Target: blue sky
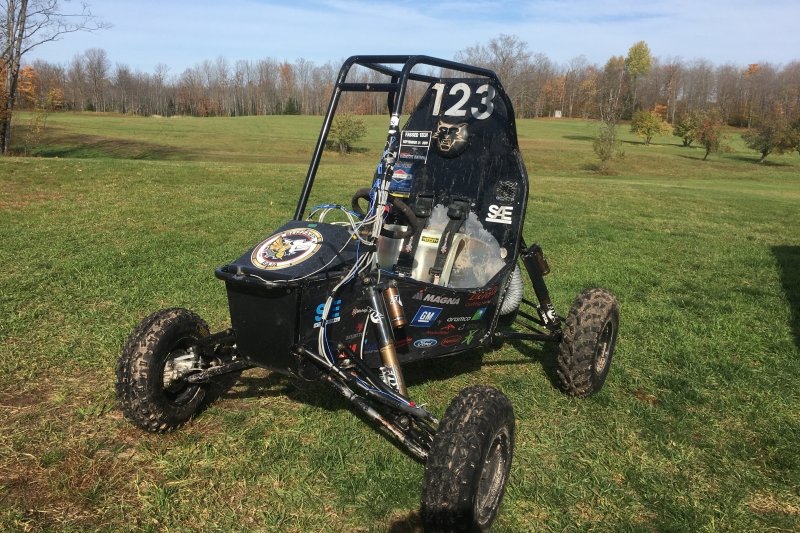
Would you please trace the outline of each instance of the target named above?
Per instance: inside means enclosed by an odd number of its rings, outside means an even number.
[[[479,43],[483,44],[502,33],[515,35],[529,44],[530,52],[543,54],[562,64],[582,54],[592,63],[602,64],[613,55],[625,55],[631,44],[645,39],[654,55],[661,58],[709,59],[713,64],[770,62],[781,65],[800,58],[800,0],[672,0],[659,2],[611,0],[476,1],[292,0],[88,0],[95,15],[114,26],[101,32],[69,35],[32,51],[27,60],[38,58],[65,65],[73,56],[93,47],[106,49],[112,63],[124,63],[140,71],[153,72],[157,63],[165,63],[175,75],[187,68],[221,56],[229,60],[270,58],[292,61],[302,58],[321,64],[330,61],[336,65],[349,55],[378,53],[425,54],[451,59],[456,52]]]

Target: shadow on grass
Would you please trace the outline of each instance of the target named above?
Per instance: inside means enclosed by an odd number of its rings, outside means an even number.
[[[390,533],[417,533],[423,531],[421,519],[418,512],[415,511],[408,514],[407,516],[396,519],[390,523],[387,532]]]
[[[558,389],[557,364],[557,359],[558,345],[552,342],[533,342],[515,341],[510,344],[520,353],[533,361],[537,361],[541,364],[543,369],[551,384]]]
[[[787,246],[776,246],[772,247],[772,252],[778,263],[783,289],[790,306],[790,324],[794,337],[795,344],[800,350],[800,246]]]
[[[703,157],[704,153],[699,155],[681,154],[677,154],[677,158],[678,157],[695,161],[703,161]],[[712,161],[712,159],[708,159],[705,161]]]
[[[245,373],[239,379],[236,387],[223,395],[222,399],[238,399],[260,397],[285,397],[295,402],[304,404],[330,411],[337,411],[350,408],[350,404],[329,386],[321,381],[308,381],[274,372],[259,369],[252,373]]]
[[[727,155],[728,158],[736,160],[745,162],[749,162],[759,166],[772,167],[789,167],[794,166],[788,163],[778,162],[771,160],[767,159],[759,163],[760,156],[754,156],[734,154],[735,155]]]
[[[38,157],[78,158],[99,158],[149,160],[172,160],[179,159],[188,160],[197,155],[189,151],[172,146],[130,140],[84,135],[57,136],[30,150],[31,155]]]
[[[223,394],[222,399],[238,399],[258,397],[285,397],[297,402],[331,411],[350,409],[350,404],[327,384],[321,381],[308,381],[274,372],[258,369],[252,372],[246,372],[240,377],[235,388]],[[455,355],[403,364],[404,381],[409,385],[417,385],[433,381],[444,381],[458,375],[480,371],[482,367],[515,366],[529,363],[515,359],[485,361],[482,357],[492,349],[489,348],[471,350]],[[511,345],[525,356],[534,361],[550,362],[550,355],[555,363],[555,354],[548,354],[540,345],[514,341]]]
[[[568,140],[583,141],[590,141],[594,140],[594,137],[590,135],[565,135],[561,137]]]

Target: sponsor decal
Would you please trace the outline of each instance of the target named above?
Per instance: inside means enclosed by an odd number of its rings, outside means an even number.
[[[456,305],[460,303],[461,299],[457,297],[452,297],[425,293],[422,289],[415,294],[412,298],[416,300],[421,300],[426,302],[439,304],[442,305]]]
[[[429,338],[417,339],[413,344],[415,348],[428,348],[436,346],[438,343],[437,339]]]
[[[460,335],[454,335],[447,337],[442,340],[441,345],[445,347],[450,347],[458,345],[462,341],[463,337]]]
[[[371,308],[353,308],[352,313],[353,318],[359,314],[364,314],[369,312]]]
[[[411,164],[407,163],[397,162],[394,168],[389,191],[398,196],[407,197],[410,193],[413,181],[413,175],[411,171]]]
[[[442,328],[438,330],[430,330],[425,333],[433,335],[449,335],[458,328],[453,324],[447,324]]]
[[[397,304],[402,307],[403,305],[399,292],[398,293],[391,296],[388,302],[389,305],[393,304]]]
[[[323,240],[322,236],[318,231],[308,228],[294,228],[271,236],[254,248],[251,257],[251,262],[254,266],[266,270],[276,270],[290,267],[301,263],[313,256],[319,249]]]
[[[512,224],[512,217],[514,206],[502,206],[493,204],[489,206],[487,218],[486,216],[485,221],[489,222],[507,224]]]
[[[465,335],[462,344],[467,344],[471,343],[476,333],[477,333],[478,329],[472,329],[468,331],[467,335]]]
[[[419,161],[423,163],[427,161],[428,152],[430,147],[432,132],[428,131],[402,131],[399,153],[400,159],[404,161],[410,161],[414,162]]]
[[[408,336],[402,339],[396,339],[394,343],[395,347],[398,348],[402,348],[406,347],[411,343],[412,339],[410,336]]]
[[[474,319],[470,317],[450,317],[446,319],[448,323],[468,322]]]
[[[325,325],[335,323],[341,321],[340,312],[342,299],[338,299],[333,301],[326,320],[325,321]],[[319,328],[322,323],[322,316],[324,312],[325,304],[324,302],[316,306],[316,310],[314,328]]]
[[[353,340],[361,337],[366,323],[360,322],[355,324],[355,332],[346,336],[345,341]]]
[[[479,320],[483,317],[485,313],[487,308],[486,307],[482,307],[482,308],[477,309],[470,319],[471,321],[475,321]]]
[[[373,342],[365,342],[364,347],[363,353],[365,354],[377,352],[378,348],[377,343]],[[349,348],[352,352],[358,354],[358,352],[360,345],[359,343],[352,343]]]
[[[424,236],[423,236],[419,239],[423,242],[431,244],[438,244],[440,239],[438,237]]]
[[[427,327],[431,325],[435,322],[442,310],[442,308],[426,306],[421,306],[418,310],[410,324],[412,327]]]
[[[370,322],[376,324],[380,323],[380,321],[383,317],[383,315],[376,310],[372,310],[370,313],[369,318]]]
[[[481,290],[471,293],[465,305],[467,307],[475,307],[483,305],[488,304],[497,292],[499,288],[493,287],[491,288]]]

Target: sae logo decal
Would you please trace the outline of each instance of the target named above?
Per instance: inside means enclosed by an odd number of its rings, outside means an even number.
[[[332,305],[329,311],[327,319],[325,325],[339,322],[341,319],[340,314],[342,299],[337,299],[332,302]],[[314,318],[315,322],[313,328],[319,328],[322,324],[322,316],[325,306],[325,302],[319,304],[315,310],[315,316]]]
[[[427,306],[421,306],[411,322],[410,325],[416,327],[427,327],[431,325],[435,322],[442,310],[442,308]]]

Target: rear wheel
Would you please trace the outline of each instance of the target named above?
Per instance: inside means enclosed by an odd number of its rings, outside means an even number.
[[[563,335],[558,354],[557,383],[561,390],[572,396],[585,397],[596,393],[601,389],[608,375],[616,343],[619,323],[619,305],[614,295],[605,289],[594,288],[586,290],[577,297],[564,324]]]
[[[221,383],[191,384],[185,379],[188,375],[208,366],[209,362],[203,360],[198,344],[200,339],[209,334],[208,326],[202,318],[187,309],[175,308],[161,310],[144,319],[128,338],[118,362],[116,373],[117,380],[116,389],[118,400],[125,417],[141,428],[156,433],[164,433],[175,429],[186,423],[221,391]]]
[[[421,514],[426,531],[465,531],[476,532],[487,531],[495,519],[504,494],[510,470],[514,446],[515,426],[513,409],[508,398],[495,388],[475,385],[465,389],[452,401],[441,422],[432,444],[425,470],[421,509]]]

